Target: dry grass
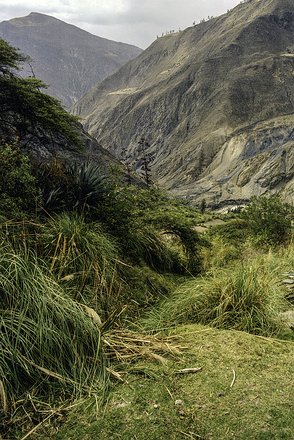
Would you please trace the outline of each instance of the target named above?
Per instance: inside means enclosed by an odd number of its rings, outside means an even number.
[[[104,335],[103,341],[107,348],[106,350],[106,354],[112,362],[121,366],[126,369],[129,363],[138,362],[139,359],[152,359],[164,363],[165,361],[164,355],[179,356],[181,352],[180,346],[175,343],[175,338],[169,338],[158,335],[148,335],[141,333],[128,330],[114,330]]]

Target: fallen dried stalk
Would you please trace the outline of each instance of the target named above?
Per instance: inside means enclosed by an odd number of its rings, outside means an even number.
[[[0,399],[2,403],[2,409],[4,414],[6,415],[8,412],[8,404],[7,397],[4,386],[3,382],[0,379]]]
[[[234,369],[232,369],[233,373],[233,379],[231,383],[230,388],[232,388],[235,382],[236,378],[236,373]]]
[[[202,371],[202,367],[198,367],[194,368],[187,368],[176,371],[177,374],[194,374],[199,372]]]
[[[167,354],[176,357],[180,355],[180,347],[167,342],[165,338],[161,338],[150,335],[145,336],[139,333],[123,330],[116,330],[104,334],[104,343],[107,348],[107,353],[110,358],[120,362],[135,361],[141,358],[147,358],[159,361],[164,364],[165,360],[163,356]]]

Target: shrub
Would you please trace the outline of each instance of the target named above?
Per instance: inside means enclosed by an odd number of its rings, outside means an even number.
[[[226,241],[232,243],[239,245],[239,244],[244,242],[248,237],[250,233],[248,223],[245,219],[239,218],[234,218],[221,225],[213,226],[210,230],[208,234],[212,237],[216,236],[220,237]]]
[[[292,208],[288,205],[282,202],[278,194],[266,197],[253,197],[249,206],[243,211],[243,217],[248,223],[250,231],[260,244],[275,245],[287,242],[291,235],[291,220],[290,215]]]
[[[208,244],[205,240],[200,238],[197,232],[193,229],[189,220],[175,209],[170,212],[164,213],[160,210],[156,213],[155,211],[153,218],[151,216],[150,220],[152,224],[156,224],[163,232],[172,236],[177,237],[182,247],[183,253],[185,257],[184,261],[182,263],[184,270],[194,275],[200,273],[202,269],[202,260],[200,250],[201,246],[207,246]]]
[[[78,163],[67,164],[59,160],[55,159],[48,163],[34,164],[37,181],[42,191],[45,211],[50,212],[74,211],[87,214],[90,218],[90,212],[99,205],[106,196],[108,192],[107,184],[98,165],[90,161]]]
[[[106,196],[107,192],[107,188],[99,166],[90,161],[89,162],[75,163],[67,167],[67,173],[72,183],[71,194],[72,192],[73,208],[82,211],[88,210],[98,205]]]
[[[28,157],[23,154],[16,145],[5,145],[0,150],[0,173],[1,177],[0,182],[1,203],[0,208],[0,212],[9,218],[22,218],[26,213],[35,214],[36,208],[39,201],[40,203],[40,192],[36,184],[36,180],[32,174],[31,166]]]
[[[116,236],[122,248],[124,255],[134,263],[146,263],[156,270],[161,271],[167,271],[199,273],[202,267],[199,250],[201,243],[197,233],[192,228],[193,220],[187,217],[191,213],[187,207],[182,207],[174,201],[170,201],[164,194],[153,188],[146,190],[132,186],[126,187],[117,186],[110,189],[108,195],[97,209],[96,214],[98,219],[102,221],[108,229],[110,233]],[[176,247],[163,236],[172,236],[179,240],[180,246]]]

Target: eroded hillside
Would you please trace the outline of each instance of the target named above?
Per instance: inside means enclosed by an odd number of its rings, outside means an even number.
[[[289,198],[293,192],[294,165],[293,160],[294,86],[294,6],[291,0],[251,0],[239,5],[227,14],[189,28],[182,32],[159,38],[142,54],[91,90],[75,107],[74,112],[81,116],[87,129],[107,148],[119,158],[126,157],[138,165],[138,139],[144,135],[150,143],[149,153],[154,157],[151,166],[155,179],[176,194],[187,197],[196,202],[205,196],[210,204],[234,203],[238,200],[246,200],[254,194],[260,194],[283,189]]]

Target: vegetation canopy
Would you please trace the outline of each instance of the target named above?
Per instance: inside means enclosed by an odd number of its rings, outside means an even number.
[[[0,106],[1,110],[0,119],[0,130],[2,139],[9,141],[14,138],[24,141],[35,137],[40,139],[44,136],[53,135],[58,135],[63,137],[64,142],[79,147],[81,143],[77,128],[77,119],[66,112],[61,106],[58,100],[43,93],[42,91],[46,86],[43,82],[33,77],[27,78],[23,78],[17,75],[17,70],[20,70],[19,64],[26,59],[17,50],[1,39],[0,42]]]

